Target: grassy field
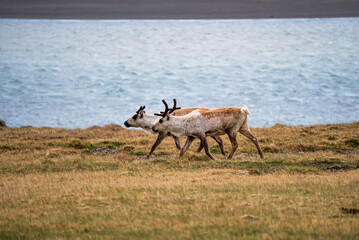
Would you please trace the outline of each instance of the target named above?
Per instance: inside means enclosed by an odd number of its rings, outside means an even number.
[[[72,130],[64,129],[24,127],[20,128],[0,128],[0,239],[62,239],[66,238],[105,239],[359,239],[359,122],[349,124],[323,125],[300,127],[277,125],[270,128],[251,129],[258,138],[265,155],[265,159],[260,159],[254,145],[242,136],[237,137],[240,145],[233,159],[228,160],[221,156],[219,149],[213,140],[209,139],[211,151],[218,160],[212,161],[203,153],[195,153],[200,142],[196,141],[183,158],[179,158],[172,138],[166,138],[155,152],[155,156],[148,161],[145,157],[156,138],[136,130],[127,130],[115,125]],[[227,137],[223,137],[226,151],[230,151],[230,144]]]

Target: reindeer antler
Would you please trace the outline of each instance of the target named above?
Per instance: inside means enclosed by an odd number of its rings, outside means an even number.
[[[181,107],[176,107],[177,104],[176,99],[173,99],[174,104],[172,108],[169,112],[170,113],[174,112],[176,110],[181,109]]]
[[[140,106],[140,107],[136,113],[138,114],[140,111],[145,109],[145,104],[144,106]]]
[[[153,115],[160,116],[164,117],[170,109],[169,110],[168,105],[164,99],[162,99],[162,101],[165,106],[165,111],[160,113],[160,114],[156,113]]]
[[[181,107],[176,107],[177,104],[176,99],[173,99],[174,104],[172,108],[170,109],[169,110],[168,105],[165,100],[162,100],[163,104],[164,102],[165,107],[165,111],[161,111],[159,114],[155,113],[154,115],[158,116],[162,116],[162,117],[166,116],[166,115],[168,112],[171,113],[175,111],[176,110],[181,109]]]

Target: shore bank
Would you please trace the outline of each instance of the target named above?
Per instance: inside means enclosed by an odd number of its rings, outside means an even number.
[[[68,129],[44,127],[40,128],[28,126],[16,128],[6,127],[0,127],[0,138],[2,142],[0,146],[0,159],[2,164],[16,164],[16,161],[11,163],[11,158],[28,160],[34,157],[24,157],[32,155],[35,150],[40,161],[46,159],[49,152],[57,152],[56,156],[77,154],[93,158],[98,152],[111,153],[115,154],[114,159],[128,160],[141,159],[145,158],[158,135],[149,135],[144,131],[131,128],[127,129],[119,125],[110,124],[103,127],[94,126],[86,129]],[[279,124],[265,128],[251,128],[254,135],[259,139],[260,145],[267,158],[277,158],[276,154],[292,155],[305,159],[305,154],[322,154],[326,152],[346,156],[358,156],[359,152],[359,122],[334,124],[303,126],[291,126]],[[236,152],[234,159],[259,157],[255,146],[246,138],[238,133],[239,147]],[[156,158],[176,159],[179,153],[175,147],[172,138],[167,137],[154,153]],[[195,160],[208,160],[205,152],[195,153],[199,143],[195,140],[184,159]],[[212,139],[208,138],[212,151],[219,160],[228,161],[220,153],[219,148]],[[231,144],[227,136],[223,135],[224,146],[227,153],[231,150]],[[181,138],[182,145],[186,138]],[[45,153],[43,157],[40,152]]]
[[[92,0],[78,1],[50,1],[40,0],[36,1],[16,0],[11,1],[1,1],[0,8],[0,18],[50,19],[237,19],[276,18],[321,18],[344,17],[359,17],[359,2],[355,0],[349,0],[345,1],[337,0],[304,0],[300,1],[292,0],[261,0],[257,1],[231,0],[224,1],[216,0],[199,0],[195,1],[187,0],[180,1],[172,0],[160,0],[118,1],[109,0],[101,1]]]

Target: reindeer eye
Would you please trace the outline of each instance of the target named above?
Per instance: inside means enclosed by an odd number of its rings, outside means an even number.
[[[137,119],[138,115],[136,114],[132,117],[135,121]]]
[[[159,123],[162,123],[164,121],[161,119],[160,118]]]
[[[168,116],[167,119],[168,120],[171,118]]]

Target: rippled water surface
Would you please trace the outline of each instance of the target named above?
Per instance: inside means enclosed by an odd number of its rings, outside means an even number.
[[[28,20],[0,20],[0,117],[13,127],[28,125],[74,128],[113,123],[121,124],[143,104],[150,113],[161,111],[163,107],[161,99],[177,98],[180,107],[203,106],[213,108],[247,105],[252,113],[249,122],[254,127],[269,126],[277,123],[297,125],[350,122],[359,120],[359,18],[344,19],[238,20],[160,20],[156,21],[136,20],[94,21]]]

